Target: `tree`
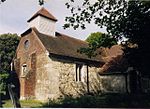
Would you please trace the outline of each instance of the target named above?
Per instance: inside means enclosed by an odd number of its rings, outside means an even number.
[[[89,43],[89,45],[94,47],[94,45],[98,48],[102,46],[105,47],[111,47],[113,45],[117,44],[117,41],[115,39],[104,33],[98,32],[94,33],[89,34],[91,35],[85,40]]]
[[[78,51],[78,52],[83,53],[85,53],[90,59],[92,56],[96,56],[97,55],[97,51],[96,50],[101,47],[111,47],[113,45],[117,44],[117,41],[113,38],[106,34],[98,32],[94,33],[91,33],[87,39],[85,40],[87,41],[89,46],[86,48],[80,48]],[[101,51],[100,49],[99,52]]]
[[[5,2],[7,0],[1,0],[0,2]]]
[[[122,20],[121,25],[125,27],[121,29],[120,32],[122,32],[126,38],[127,37],[129,39],[128,42],[132,43],[132,47],[129,47],[126,43],[125,48],[125,56],[128,60],[131,66],[132,66],[142,74],[140,75],[146,76],[150,76],[149,70],[150,50],[149,44],[150,40],[150,35],[149,37],[150,31],[150,1],[132,1],[128,3],[128,9],[127,7],[126,17]],[[134,48],[133,46],[134,44]]]
[[[66,17],[66,19],[65,19],[67,23],[64,26],[64,28],[73,27],[75,29],[79,27],[81,27],[83,29],[87,28],[85,27],[86,23],[90,23],[94,21],[97,26],[102,27],[107,27],[107,29],[108,33],[114,35],[112,31],[112,27],[114,28],[116,24],[125,14],[125,11],[127,7],[127,1],[125,0],[98,0],[93,3],[91,0],[83,0],[83,2],[79,4],[82,4],[78,6],[74,6],[73,3],[75,2],[74,0],[70,0],[70,2],[66,3],[67,8],[72,12],[72,16]],[[116,38],[116,35],[115,36]]]
[[[5,90],[7,79],[9,75],[10,71],[10,65],[14,56],[15,56],[15,52],[19,42],[19,38],[20,39],[17,34],[13,34],[7,33],[9,34],[1,34],[0,37],[0,82],[1,80],[0,85],[0,91],[1,89],[0,93],[5,92]]]
[[[44,2],[46,1],[42,0],[38,0],[39,4],[40,5],[44,5]],[[7,1],[5,0],[0,0],[0,3]]]
[[[0,73],[0,83],[1,81],[0,86],[0,95],[3,94],[7,93],[5,91],[6,85],[6,81],[8,77],[8,74],[6,73]]]
[[[123,38],[124,37],[128,38],[128,41],[124,44],[125,48],[124,51],[126,59],[128,59],[130,66],[142,73],[144,75],[150,75],[149,72],[148,68],[150,57],[150,49],[149,45],[150,39],[149,35],[150,21],[150,1],[137,0],[131,1],[133,0],[98,0],[94,2],[92,2],[89,0],[83,0],[83,1],[80,6],[74,6],[75,2],[74,0],[70,0],[70,2],[66,3],[67,8],[69,8],[72,13],[72,16],[66,17],[66,24],[64,24],[64,28],[72,27],[75,29],[79,27],[83,29],[87,28],[86,27],[86,23],[91,23],[93,20],[97,26],[102,27],[106,27],[107,29],[108,34],[117,40],[119,40]],[[135,46],[129,46],[129,44],[132,45],[137,45]]]

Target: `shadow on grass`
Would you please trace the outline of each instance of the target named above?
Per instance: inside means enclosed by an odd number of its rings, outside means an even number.
[[[131,94],[133,95],[127,94],[103,94],[101,95],[94,95],[96,96],[89,95],[85,95],[78,98],[74,98],[70,97],[60,98],[60,99],[56,101],[57,100],[48,100],[50,101],[42,105],[42,107],[46,107],[63,108],[114,108],[123,107],[130,107],[137,108],[135,107],[141,108],[139,107],[146,108],[150,107],[150,94]]]

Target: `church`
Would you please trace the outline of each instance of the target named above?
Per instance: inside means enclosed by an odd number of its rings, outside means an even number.
[[[98,75],[99,71],[104,64],[104,60],[103,60],[101,55],[97,55],[96,57],[89,58],[85,54],[81,54],[76,51],[82,47],[86,47],[88,46],[87,42],[80,40],[56,31],[56,25],[57,19],[49,12],[44,8],[42,8],[37,12],[27,21],[29,26],[28,30],[21,34],[21,39],[17,48],[16,52],[16,56],[14,60],[14,66],[20,82],[20,99],[34,99],[41,100],[56,99],[63,96],[70,96],[75,97],[83,95],[87,93],[98,92],[101,90],[100,85],[100,81]]]

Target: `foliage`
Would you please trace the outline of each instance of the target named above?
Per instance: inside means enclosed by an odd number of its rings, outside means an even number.
[[[86,95],[76,98],[69,97],[61,98],[58,100],[48,100],[50,101],[46,103],[42,103],[38,101],[30,100],[21,100],[21,106],[24,108],[34,108],[32,107],[41,108],[86,108],[84,107],[89,108],[112,108],[123,107],[121,108],[127,107],[125,108],[132,107],[136,107],[140,108],[141,107],[145,108],[150,107],[150,95],[148,94],[131,95],[129,94],[121,94],[113,93],[115,94],[110,94],[94,95],[95,96],[90,95]],[[5,100],[3,106],[4,108],[8,108],[13,107],[13,106],[10,100]]]
[[[145,94],[139,95],[141,94],[134,96],[136,95],[122,94],[113,93],[111,94],[106,94],[91,96],[93,95],[86,95],[76,98],[69,97],[61,98],[57,101],[55,100],[51,100],[47,103],[46,103],[41,107],[47,107],[60,108],[111,108],[130,107],[149,107],[150,105],[149,100],[149,94]]]
[[[90,59],[92,56],[96,56],[97,54],[96,49],[97,49],[103,46],[104,47],[111,47],[113,45],[117,44],[117,41],[113,38],[112,38],[108,35],[103,33],[97,32],[95,33],[91,33],[91,35],[86,39],[87,43],[88,41],[89,47],[85,48],[80,48],[78,51],[78,52],[83,53],[85,53]]]
[[[1,0],[0,3],[3,2],[7,1],[5,0]]]
[[[3,94],[7,93],[5,91],[6,85],[6,81],[8,77],[8,74],[4,73],[0,73],[0,83],[1,81],[0,86],[0,95]]]
[[[91,46],[94,45],[99,45],[99,47],[104,46],[104,47],[109,45],[109,47],[117,43],[115,39],[113,41],[113,38],[111,38],[106,34],[99,32],[95,32],[97,33],[91,33],[87,39],[86,40]]]
[[[15,55],[16,49],[18,45],[19,41],[19,39],[20,39],[17,34],[13,34],[7,33],[9,34],[4,34],[0,35],[0,49],[1,63],[1,71],[3,72],[7,72],[7,74],[10,70],[10,64],[12,60]]]
[[[69,0],[71,1],[66,3],[67,8],[71,10],[72,14],[72,16],[66,17],[66,22],[67,22],[64,26],[64,28],[73,27],[75,29],[79,27],[81,27],[83,29],[87,28],[85,27],[86,23],[90,23],[94,21],[97,26],[102,27],[107,27],[107,29],[108,33],[115,36],[116,37],[114,34],[115,31],[112,31],[113,28],[117,26],[116,25],[120,19],[124,16],[125,11],[127,7],[127,1],[125,0],[98,0],[94,2],[93,2],[89,0],[83,0],[78,6],[72,5],[76,3],[75,2],[74,0]]]
[[[118,40],[122,39],[123,37],[128,38],[128,42],[124,44],[125,49],[124,50],[125,55],[126,59],[128,59],[130,66],[139,71],[143,74],[148,74],[149,76],[149,66],[150,54],[150,49],[149,45],[150,39],[149,35],[150,21],[150,1],[138,0],[99,0],[95,1],[87,0],[83,0],[77,7],[75,4],[76,0],[69,0],[71,1],[66,3],[67,8],[72,12],[72,16],[66,17],[66,23],[63,28],[73,27],[75,29],[79,27],[80,27],[85,30],[86,24],[86,23],[90,23],[94,21],[97,26],[102,27],[106,27],[107,29],[108,34]],[[133,45],[135,44],[137,45],[136,47],[132,47],[127,44],[129,43]]]
[[[43,3],[46,1],[42,0],[38,0],[40,6],[45,4]],[[7,1],[5,0],[0,0],[0,3]]]
[[[150,76],[149,72],[150,48],[149,44],[150,40],[150,35],[149,37],[150,31],[149,33],[150,23],[150,1],[132,1],[128,3],[128,8],[126,13],[127,15],[121,23],[124,28],[119,32],[122,32],[123,33],[125,37],[129,38],[129,42],[125,44],[124,44],[126,49],[124,50],[125,52],[125,56],[128,60],[130,64],[131,65],[137,70],[141,72],[143,76],[144,75],[148,75]]]
[[[0,81],[1,79],[0,86],[0,90],[3,90],[4,91],[6,83],[6,80],[9,74],[10,70],[10,65],[12,60],[15,55],[15,53],[17,46],[19,42],[19,38],[17,34],[13,34],[7,33],[9,34],[1,34],[0,37]]]

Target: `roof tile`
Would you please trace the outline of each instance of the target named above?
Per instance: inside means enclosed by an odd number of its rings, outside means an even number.
[[[58,21],[57,20],[51,13],[49,13],[44,7],[42,8],[30,18],[27,22],[29,22],[35,18],[39,15],[54,21]]]
[[[82,47],[88,47],[88,43],[84,41],[71,37],[68,36],[57,32],[55,37],[53,36],[43,34],[39,32],[36,28],[32,28],[43,44],[49,52],[50,53],[59,55],[64,56],[80,59],[91,61],[93,61],[103,63],[103,59],[102,59],[101,55],[97,55],[96,57],[88,58],[88,56],[84,54],[78,53],[77,50]]]

